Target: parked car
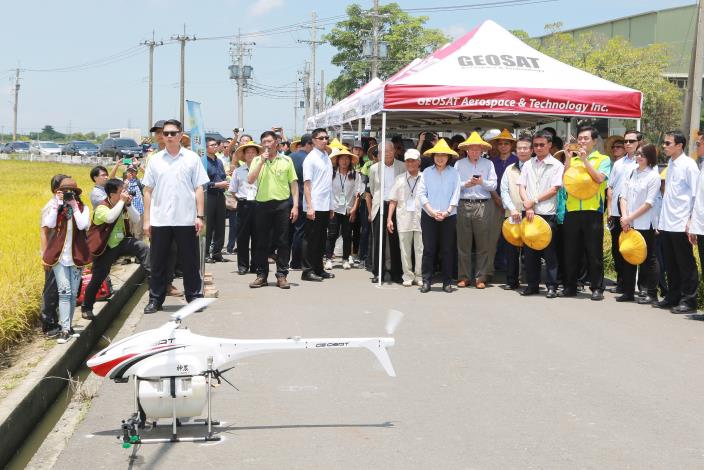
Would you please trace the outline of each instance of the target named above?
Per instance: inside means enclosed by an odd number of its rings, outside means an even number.
[[[48,141],[33,141],[30,145],[30,154],[45,157],[56,155],[61,154],[61,147],[54,142]]]
[[[97,145],[91,142],[85,141],[80,141],[77,140],[69,142],[62,147],[62,153],[66,155],[70,155],[91,156],[97,156],[99,149]]]
[[[13,141],[15,142],[10,142],[5,145],[2,149],[2,153],[29,153],[30,146],[29,142],[21,141]]]
[[[138,158],[142,156],[142,147],[139,145],[132,139],[112,138],[108,138],[101,144],[98,155],[101,157],[109,157],[114,159],[112,160],[125,159],[129,159],[134,157]]]

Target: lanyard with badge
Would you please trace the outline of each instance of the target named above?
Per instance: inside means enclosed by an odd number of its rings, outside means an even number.
[[[420,176],[416,176],[415,182],[411,188],[410,177],[406,178],[406,181],[410,191],[410,197],[406,200],[405,204],[405,208],[407,212],[415,212],[416,207],[415,200],[415,190],[419,180]]]
[[[345,186],[347,175],[343,175],[340,173],[338,173],[339,181],[340,183],[341,191],[338,195],[336,201],[337,207],[345,207],[346,209],[347,204],[345,190]]]

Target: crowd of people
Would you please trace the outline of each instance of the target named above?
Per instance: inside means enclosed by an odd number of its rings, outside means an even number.
[[[149,301],[143,313],[160,311],[167,295],[183,295],[187,301],[203,296],[198,237],[205,227],[206,263],[228,262],[235,253],[238,275],[255,274],[249,288],[269,286],[270,263],[275,266],[276,287],[289,290],[289,270],[301,270],[302,281],[321,282],[335,278],[334,269],[367,268],[373,282],[395,282],[428,293],[436,280],[447,293],[472,286],[482,290],[497,279],[496,271],[505,272],[504,290],[518,290],[522,296],[538,295],[544,281],[546,298],[573,297],[588,287],[595,302],[604,299],[604,228],[611,232],[616,301],[635,301],[680,313],[696,312],[699,275],[692,246],[704,257],[704,172],[685,152],[687,139],[680,131],[665,132],[659,159],[666,163],[661,172],[658,163],[659,149],[634,129],[607,139],[601,152],[599,131],[592,126],[579,127],[575,139],[561,139],[552,127],[517,136],[505,129],[489,138],[474,132],[445,139],[432,132],[422,132],[413,144],[399,136],[378,144],[374,138],[345,145],[321,127],[289,143],[280,127],[262,132],[257,144],[250,135],[236,133],[230,140],[206,139],[206,166],[194,152],[179,120],[158,121],[151,130],[159,147],[141,162],[119,163],[110,171],[98,165],[89,173],[95,185],[90,194],[92,213],[80,198],[82,191],[68,175],[57,175],[51,180],[52,197],[42,211],[42,260],[47,272],[42,318],[46,333],[66,343],[75,333],[70,324],[81,282],[81,268],[93,263],[81,305],[83,318],[91,319],[96,295],[114,263],[122,256],[136,257],[149,276]],[[633,244],[644,253],[636,262],[624,248]],[[704,134],[698,133],[698,158],[704,156]],[[183,276],[183,293],[171,284],[176,275]]]

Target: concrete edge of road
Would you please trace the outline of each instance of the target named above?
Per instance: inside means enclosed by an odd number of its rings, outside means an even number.
[[[41,362],[28,373],[19,386],[0,403],[0,434],[2,441],[0,448],[0,469],[8,464],[24,441],[31,433],[66,386],[71,374],[78,370],[87,356],[131,297],[146,275],[138,264],[125,265],[122,272],[112,272],[111,276],[115,289],[109,302],[100,302],[96,304],[94,312],[97,318],[92,321],[82,320],[79,315],[74,315],[74,326],[84,327],[79,337],[64,345],[56,345],[46,353]]]

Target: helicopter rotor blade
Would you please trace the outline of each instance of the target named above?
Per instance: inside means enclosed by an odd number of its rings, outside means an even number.
[[[404,314],[398,310],[390,309],[388,313],[386,325],[386,334],[393,335],[401,322],[404,316]]]
[[[183,320],[192,314],[197,312],[205,308],[215,301],[215,298],[197,298],[171,315],[172,320],[177,321],[181,321]]]

